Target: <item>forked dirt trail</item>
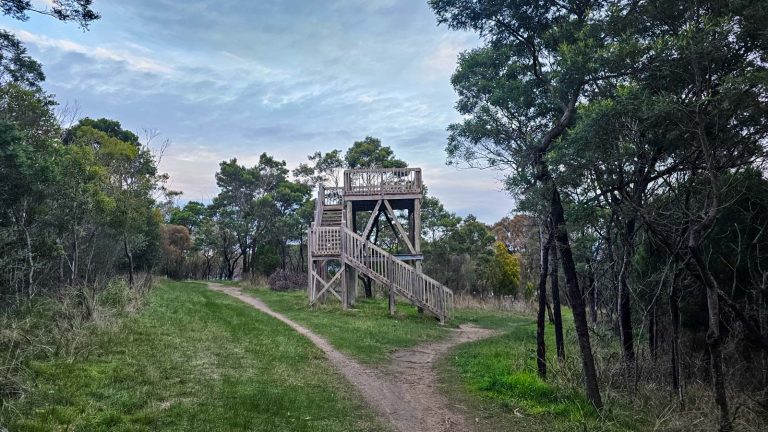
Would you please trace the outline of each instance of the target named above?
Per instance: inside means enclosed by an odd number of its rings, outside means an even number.
[[[391,363],[382,369],[374,369],[361,364],[335,349],[324,339],[303,326],[272,310],[258,299],[244,294],[237,288],[210,283],[210,289],[228,294],[285,323],[309,339],[324,352],[330,361],[363,395],[367,402],[382,418],[387,420],[396,430],[403,432],[462,432],[469,429],[463,417],[451,407],[437,389],[437,378],[433,368],[436,361],[450,348],[459,344],[481,339],[492,335],[493,331],[473,326],[461,326],[447,339],[437,342],[425,344],[396,352]]]

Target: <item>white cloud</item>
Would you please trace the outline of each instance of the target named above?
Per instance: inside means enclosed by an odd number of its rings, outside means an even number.
[[[15,32],[18,38],[23,42],[34,45],[42,50],[47,49],[53,49],[65,52],[81,54],[96,60],[118,62],[125,63],[130,69],[141,72],[147,72],[167,75],[173,72],[173,68],[154,59],[122,50],[118,50],[101,47],[90,47],[65,39],[56,39],[22,30],[16,30]]]
[[[450,33],[442,36],[434,51],[429,55],[424,58],[422,66],[427,78],[434,80],[448,80],[455,70],[458,56],[461,52],[466,50],[477,44],[477,38],[471,35],[460,33]]]

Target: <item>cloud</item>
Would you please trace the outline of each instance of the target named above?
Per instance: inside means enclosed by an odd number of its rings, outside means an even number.
[[[352,0],[256,2],[229,0],[133,0],[120,2],[101,2],[98,8],[103,17],[82,34],[65,23],[34,17],[26,24],[0,19],[10,27],[25,26],[17,34],[28,44],[31,55],[42,62],[48,78],[45,87],[63,103],[76,102],[84,116],[115,118],[130,130],[156,129],[172,141],[160,167],[171,175],[171,188],[185,191],[184,199],[207,200],[217,193],[214,175],[220,161],[235,157],[243,163],[254,164],[264,151],[294,167],[313,152],[347,148],[367,135],[377,136],[411,166],[422,166],[430,192],[459,214],[473,213],[486,222],[493,222],[508,212],[514,204],[501,189],[496,173],[459,170],[445,166],[446,127],[460,118],[454,108],[456,97],[449,80],[459,52],[478,43],[476,36],[436,26],[435,17],[426,2],[409,0]]]
[[[432,53],[424,58],[422,66],[427,77],[433,80],[449,80],[455,70],[458,56],[461,52],[477,45],[477,37],[473,35],[465,33],[450,33],[442,36]]]
[[[65,39],[56,39],[22,30],[16,30],[15,32],[19,40],[28,44],[32,44],[36,46],[40,49],[52,49],[64,52],[77,53],[96,60],[118,62],[126,64],[131,69],[141,72],[147,72],[161,74],[170,74],[174,71],[170,66],[148,57],[134,54],[129,52],[101,47],[90,47]]]

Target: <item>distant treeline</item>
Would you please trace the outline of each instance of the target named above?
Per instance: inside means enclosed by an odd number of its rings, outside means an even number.
[[[290,172],[284,162],[263,153],[256,165],[249,167],[239,164],[235,158],[221,163],[216,179],[220,192],[208,205],[194,201],[169,209],[168,224],[163,227],[164,262],[160,272],[173,278],[219,279],[247,278],[255,276],[270,276],[276,271],[306,274],[306,234],[314,218],[316,185],[323,184],[329,187],[340,185],[341,172],[346,168],[405,167],[407,163],[396,158],[392,150],[372,136],[355,143],[344,152],[338,150],[310,155],[307,162]],[[497,243],[491,229],[472,216],[462,218],[446,210],[437,198],[427,195],[422,206],[422,222],[426,272],[431,272],[455,291],[483,295],[515,295],[519,292],[521,274],[520,255],[503,243]],[[392,230],[377,228],[376,242],[381,246],[394,251],[398,246],[397,237]],[[371,282],[363,277],[360,285],[371,296]],[[304,288],[305,278],[291,277],[299,284],[293,288]],[[407,218],[403,215],[401,223],[407,226]]]

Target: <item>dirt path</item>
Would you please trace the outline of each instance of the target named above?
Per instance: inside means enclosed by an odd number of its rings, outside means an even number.
[[[484,338],[494,334],[489,330],[469,325],[461,326],[448,338],[439,342],[425,344],[396,352],[391,363],[383,369],[376,369],[365,366],[336,350],[324,339],[303,326],[272,310],[259,299],[243,294],[239,289],[210,283],[210,289],[228,294],[285,323],[309,339],[324,352],[332,364],[361,392],[368,403],[373,408],[397,430],[403,432],[456,432],[468,430],[464,418],[453,409],[437,389],[437,378],[433,368],[436,361],[450,348],[459,344]]]

